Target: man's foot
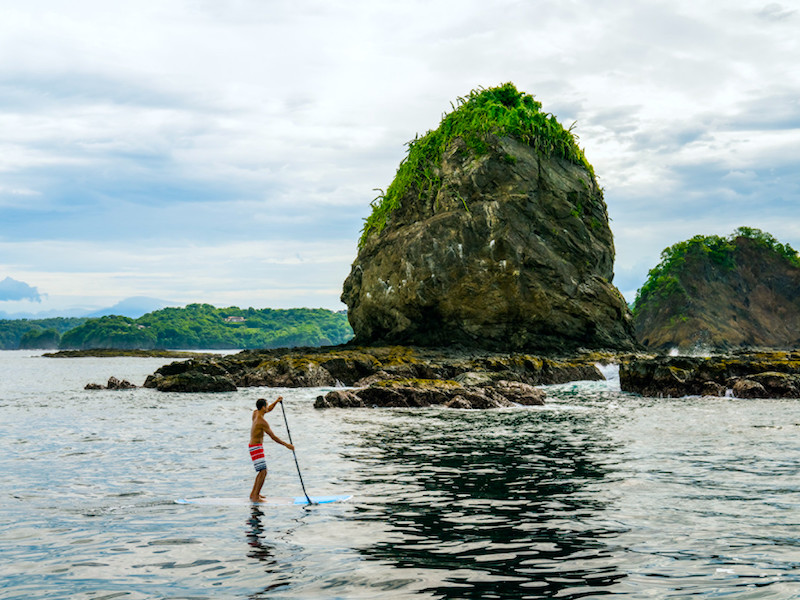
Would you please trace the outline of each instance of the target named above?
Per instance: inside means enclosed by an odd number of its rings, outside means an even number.
[[[264,497],[260,496],[255,496],[257,497],[251,496],[250,497],[251,502],[262,502],[264,501]]]

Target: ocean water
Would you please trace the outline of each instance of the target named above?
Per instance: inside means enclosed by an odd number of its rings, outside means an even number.
[[[787,599],[800,597],[800,402],[791,400],[652,399],[621,393],[614,368],[605,369],[610,380],[549,386],[547,406],[485,411],[371,409],[318,411],[312,405],[319,391],[255,388],[227,394],[165,394],[150,390],[83,391],[86,382],[104,382],[112,375],[141,384],[163,359],[110,358],[47,359],[34,352],[0,352],[0,599],[439,598],[696,598]],[[257,398],[282,395],[305,484],[311,495],[353,494],[349,503],[313,506],[195,506],[174,504],[180,497],[247,497],[254,477],[247,450],[251,410]],[[269,444],[266,495],[303,495],[290,451]],[[279,407],[268,416],[278,436],[288,436]]]

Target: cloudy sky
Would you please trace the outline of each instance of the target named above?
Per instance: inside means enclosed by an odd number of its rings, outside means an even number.
[[[605,191],[617,252],[615,283],[630,301],[665,247],[699,233],[727,235],[740,225],[755,226],[800,249],[800,1],[457,0],[353,0],[338,3],[310,0],[148,0],[124,4],[97,0],[6,0],[0,4],[0,311],[11,313],[104,307],[130,296],[149,296],[183,304],[202,301],[221,306],[345,308],[338,300],[375,187],[386,188],[405,153],[405,141],[436,126],[451,102],[475,88],[511,81],[576,131]]]

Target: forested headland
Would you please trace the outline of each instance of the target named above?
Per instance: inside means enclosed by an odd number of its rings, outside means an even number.
[[[0,320],[0,349],[6,350],[40,348],[45,349],[77,349],[100,348],[135,349],[174,348],[181,349],[235,349],[338,345],[352,339],[353,333],[344,311],[336,312],[324,309],[241,309],[237,307],[219,308],[206,304],[192,304],[182,308],[166,308],[148,313],[136,319],[116,315],[92,318],[25,320]]]

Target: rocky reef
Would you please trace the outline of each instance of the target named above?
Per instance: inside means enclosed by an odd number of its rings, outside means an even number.
[[[453,380],[401,380],[380,380],[366,387],[354,389],[335,390],[316,398],[315,408],[391,407],[422,407],[440,405],[450,408],[469,409],[481,409],[507,407],[522,405],[527,406],[544,405],[546,395],[544,391],[528,384],[501,380],[493,383],[488,380],[479,385],[467,385]]]
[[[400,344],[441,347],[451,345],[507,351],[570,351],[580,348],[634,349],[635,345],[630,311],[613,283],[614,246],[603,195],[592,170],[571,134],[550,115],[540,111],[542,105],[510,84],[474,93],[444,119],[438,129],[411,143],[408,156],[384,196],[378,199],[367,222],[356,259],[341,293],[358,344]]]
[[[464,350],[402,347],[359,347],[341,346],[326,348],[251,350],[228,356],[207,356],[164,365],[146,380],[144,386],[162,391],[189,392],[224,392],[252,386],[285,387],[347,387],[355,389],[336,389],[317,400],[317,407],[380,406],[419,406],[442,405],[460,408],[489,408],[505,406],[542,404],[545,393],[533,386],[581,380],[603,380],[595,362],[604,358],[600,355],[585,353],[570,359],[548,358],[516,353],[477,352]]]
[[[651,350],[662,351],[675,347],[685,351],[698,347],[714,352],[748,348],[786,349],[800,346],[800,258],[790,246],[779,243],[772,235],[753,228],[742,227],[726,238],[715,236],[698,236],[664,250],[660,264],[650,271],[648,280],[639,291],[634,306],[634,324],[638,340]]]
[[[89,390],[123,390],[136,388],[137,386],[124,379],[121,380],[113,376],[108,379],[106,386],[95,383],[88,383],[84,389]]]
[[[744,352],[708,357],[671,356],[641,357],[623,361],[620,367],[620,382],[622,390],[655,397],[679,397],[696,395],[713,396],[731,396],[741,398],[800,398],[800,352],[771,351],[767,352]]]

